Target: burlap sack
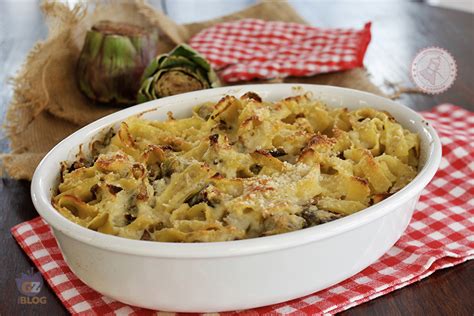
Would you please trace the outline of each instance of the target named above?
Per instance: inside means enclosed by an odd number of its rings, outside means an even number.
[[[141,0],[126,1],[94,2],[82,3],[71,10],[64,4],[53,2],[44,2],[41,7],[49,28],[49,35],[45,41],[37,43],[28,56],[21,70],[14,80],[14,95],[8,110],[6,120],[6,133],[11,141],[12,153],[2,155],[3,171],[13,178],[22,179],[30,179],[41,158],[59,141],[81,127],[103,116],[118,110],[118,108],[95,105],[78,91],[75,75],[76,62],[84,40],[86,31],[96,22],[104,19],[139,24],[145,27],[157,27],[161,32],[159,47],[159,53],[166,52],[172,49],[176,43],[185,42],[192,36],[204,28],[219,22],[247,18],[258,18],[266,20],[278,20],[290,22],[306,23],[294,10],[290,5],[283,1],[264,1],[237,13],[209,21],[184,25],[178,25],[160,11],[156,10]],[[382,94],[380,90],[371,83],[365,69],[355,69],[350,71],[305,78],[287,78],[284,82],[296,82],[326,84],[347,87]]]

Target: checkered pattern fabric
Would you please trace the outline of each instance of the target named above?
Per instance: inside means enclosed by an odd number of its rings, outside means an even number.
[[[428,276],[437,270],[461,263],[474,257],[474,113],[452,105],[445,104],[436,107],[430,112],[423,113],[424,117],[430,121],[437,130],[443,144],[443,156],[440,168],[435,177],[423,192],[410,224],[402,237],[382,258],[358,274],[336,285],[308,296],[283,303],[247,311],[242,311],[222,314],[261,315],[275,314],[286,315],[313,315],[339,312],[410,284]],[[71,272],[63,258],[48,225],[40,217],[11,228],[12,233],[20,245],[34,263],[68,310],[73,314],[84,313],[104,314],[110,312],[122,315],[138,314],[151,314],[151,311],[126,305],[101,295],[85,285]]]
[[[207,58],[225,82],[246,81],[256,79],[284,78],[290,76],[311,76],[317,74],[345,70],[362,66],[365,53],[371,38],[370,23],[366,24],[362,30],[350,29],[324,29],[301,24],[276,21],[271,22],[255,19],[245,19],[236,21],[218,24],[202,31],[191,38],[189,44]]]

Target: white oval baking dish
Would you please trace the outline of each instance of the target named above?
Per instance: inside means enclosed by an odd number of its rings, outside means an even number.
[[[87,285],[106,296],[128,304],[158,310],[184,312],[212,312],[245,309],[277,303],[309,294],[337,283],[357,273],[381,257],[399,238],[407,226],[421,192],[435,174],[441,159],[441,146],[436,132],[423,118],[411,109],[385,98],[354,90],[328,86],[289,84],[263,84],[226,87],[199,91],[161,99],[128,108],[103,118],[79,130],[55,146],[40,163],[32,179],[31,194],[36,209],[51,227],[65,259],[72,271]],[[75,224],[58,213],[51,204],[51,193],[59,181],[59,162],[72,159],[80,144],[86,144],[103,129],[132,115],[147,111],[144,118],[165,119],[171,110],[177,118],[190,115],[192,106],[207,101],[217,101],[226,94],[239,96],[249,91],[257,92],[264,100],[273,101],[308,91],[331,106],[357,107],[368,106],[388,111],[405,127],[419,134],[421,139],[421,167],[418,175],[410,184],[389,198],[358,213],[318,226],[279,235],[246,240],[210,243],[179,244],[131,240],[95,232]]]

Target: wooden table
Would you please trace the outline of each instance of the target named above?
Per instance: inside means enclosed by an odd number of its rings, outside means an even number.
[[[382,4],[368,3],[291,1],[299,13],[313,25],[336,27],[362,26],[365,21],[373,21],[373,38],[366,56],[365,62],[374,83],[383,88],[387,88],[386,81],[410,86],[409,69],[411,61],[418,50],[428,46],[440,46],[450,51],[457,61],[458,69],[458,78],[452,87],[442,95],[430,96],[415,94],[401,96],[400,102],[418,110],[428,109],[437,104],[448,102],[474,110],[474,73],[471,60],[474,55],[474,15],[457,11],[431,7],[420,3],[396,2]],[[429,278],[341,313],[345,315],[474,315],[474,262],[470,261],[452,268],[436,272]],[[59,315],[68,313],[48,286],[43,287],[41,295],[47,296],[47,305],[21,305],[17,303],[18,293],[14,280],[21,272],[25,272],[33,265],[16,243],[10,233],[10,227],[37,216],[29,195],[29,182],[2,179],[0,183],[0,250],[0,315]],[[15,73],[29,50],[37,40],[45,37],[47,31],[38,8],[32,1],[9,1],[1,0],[0,5],[0,78],[0,114],[3,116],[12,94],[11,87],[5,86],[5,79]],[[199,4],[199,12],[207,12],[206,19],[219,14],[212,3],[201,0]],[[231,6],[236,8],[254,2],[246,0],[234,0]],[[182,20],[184,14],[180,15],[167,2],[170,15]],[[7,151],[7,142],[0,139],[0,151]]]

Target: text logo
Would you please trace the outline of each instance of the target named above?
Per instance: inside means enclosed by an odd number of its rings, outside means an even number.
[[[39,297],[40,292],[43,285],[43,278],[39,272],[34,273],[32,268],[28,273],[22,273],[16,280],[16,284],[17,288],[21,295],[18,298],[18,304],[46,304],[46,296]]]

